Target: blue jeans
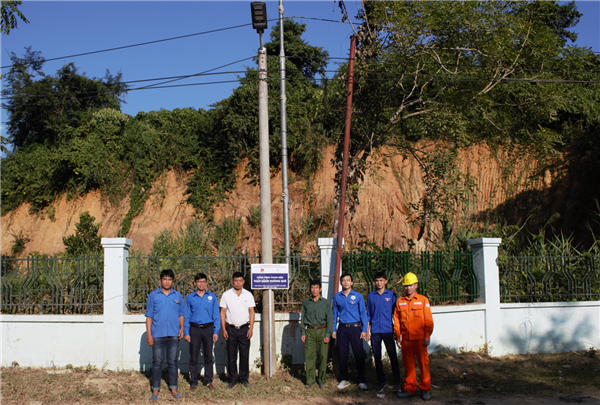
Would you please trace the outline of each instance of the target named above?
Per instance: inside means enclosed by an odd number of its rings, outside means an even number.
[[[165,354],[167,358],[169,382],[169,389],[177,389],[178,373],[177,351],[178,353],[179,340],[177,336],[154,338],[153,347],[152,386],[152,391],[159,391],[160,389],[162,372],[162,366]]]

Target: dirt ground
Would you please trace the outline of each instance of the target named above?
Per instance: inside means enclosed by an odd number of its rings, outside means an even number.
[[[600,405],[600,359],[596,350],[592,348],[586,351],[552,354],[508,356],[497,358],[474,352],[452,354],[442,349],[431,356],[432,396],[431,404],[482,405],[506,405],[529,404],[560,405],[578,403]],[[93,366],[57,369],[26,368],[15,366],[0,368],[0,405],[52,405],[56,404],[99,405],[116,405],[147,404],[151,393],[149,387],[150,374],[132,370],[117,372],[97,369]],[[342,391],[336,389],[337,382],[333,373],[327,375],[327,387],[322,390],[315,387],[304,389],[305,376],[303,367],[281,368],[272,379],[253,373],[250,378],[251,388],[239,386],[226,390],[227,376],[221,375],[212,382],[218,390],[213,393],[203,386],[193,393],[189,392],[189,378],[187,374],[180,375],[178,383],[186,404],[260,405],[269,404],[294,405],[351,405],[372,404],[376,405],[424,403],[420,398],[400,399],[392,392],[392,375],[389,364],[385,365],[389,385],[381,395],[373,390],[377,383],[373,364],[367,364],[367,383],[371,390],[360,392],[355,384]],[[159,403],[175,403],[164,378]]]

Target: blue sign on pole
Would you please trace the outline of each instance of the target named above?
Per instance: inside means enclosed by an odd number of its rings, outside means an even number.
[[[289,268],[287,264],[252,264],[251,269],[251,289],[289,289]]]

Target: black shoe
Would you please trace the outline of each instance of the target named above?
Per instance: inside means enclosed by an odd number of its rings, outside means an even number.
[[[376,387],[376,392],[381,392],[387,387],[387,383],[385,382],[381,383]]]
[[[241,384],[246,388],[250,388],[250,385],[248,381],[245,381]]]
[[[396,393],[399,398],[410,398],[414,396],[415,394],[413,393],[412,395],[410,392],[403,390]]]
[[[227,385],[227,389],[229,390],[233,388],[234,388],[237,383],[238,382],[231,382]]]
[[[426,391],[422,391],[421,396],[422,399],[426,401],[427,401],[431,400],[431,396],[430,392]]]
[[[326,384],[318,384],[319,388],[320,389],[324,389],[326,388]]]
[[[397,383],[396,383],[393,388],[393,392],[398,392],[402,391],[402,388],[401,384]]]

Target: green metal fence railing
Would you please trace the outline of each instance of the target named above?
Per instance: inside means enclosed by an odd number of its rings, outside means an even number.
[[[102,257],[63,258],[57,257],[32,257],[17,259],[2,257],[0,262],[1,280],[0,313],[5,314],[103,314],[103,287],[104,261]],[[399,280],[409,271],[419,276],[419,292],[427,296],[433,305],[474,302],[479,296],[478,284],[473,268],[473,257],[471,253],[423,253],[417,254],[404,252],[388,253],[354,252],[343,254],[342,269],[354,276],[353,288],[365,296],[374,289],[374,275],[381,270],[386,274],[390,283],[387,287],[399,294],[402,290]],[[539,302],[600,300],[600,256],[584,255],[578,256],[501,256],[499,258],[501,302]],[[194,275],[201,272],[207,275],[209,283],[208,288],[219,296],[230,287],[231,277],[234,271],[241,271],[246,277],[245,287],[250,290],[250,278],[251,264],[261,262],[258,256],[239,255],[230,257],[194,256],[168,257],[128,257],[129,274],[127,310],[131,313],[144,313],[148,294],[159,286],[160,270],[171,268],[175,271],[175,288],[185,296],[194,290],[193,281]],[[290,270],[290,290],[274,290],[275,309],[280,312],[298,312],[302,302],[309,294],[309,280],[320,278],[319,256],[292,256]],[[258,311],[262,310],[262,297],[260,291],[254,291]],[[285,263],[285,257],[274,257],[274,263]]]
[[[103,314],[103,257],[96,257],[63,258],[55,257],[28,257],[24,259],[3,258],[1,260],[1,284],[0,313],[5,314]]]
[[[139,257],[129,257],[128,261],[129,269],[129,297],[127,306],[129,313],[145,313],[148,294],[159,286],[159,276],[161,271],[169,268],[173,270],[175,274],[174,288],[184,296],[194,291],[193,281],[196,274],[201,273],[206,274],[208,281],[207,289],[220,297],[222,293],[231,287],[231,276],[236,271],[242,272],[246,280],[244,287],[253,292],[258,311],[262,306],[262,290],[252,291],[250,276],[252,264],[261,262],[259,256],[240,255],[228,257],[198,256],[162,257],[157,256]],[[302,300],[307,297],[309,280],[314,277],[318,277],[320,273],[318,257],[310,256],[290,256],[289,290],[274,290],[274,297],[275,309],[279,311],[290,311],[299,310]],[[273,259],[274,263],[285,263],[285,257],[275,256]]]
[[[502,302],[544,302],[600,300],[600,256],[588,255],[584,254],[579,256],[499,256],[499,269],[501,298]]]
[[[366,296],[369,292],[374,290],[374,275],[378,272],[382,271],[387,275],[389,283],[388,288],[392,289],[398,294],[402,292],[402,287],[399,283],[402,277],[409,272],[415,273],[419,279],[419,293],[428,297],[432,305],[473,302],[479,296],[477,280],[473,268],[473,257],[470,252],[466,253],[458,252],[450,254],[440,253],[420,253],[398,252],[389,253],[353,252],[342,255],[343,271],[351,273],[355,281],[352,288]]]

